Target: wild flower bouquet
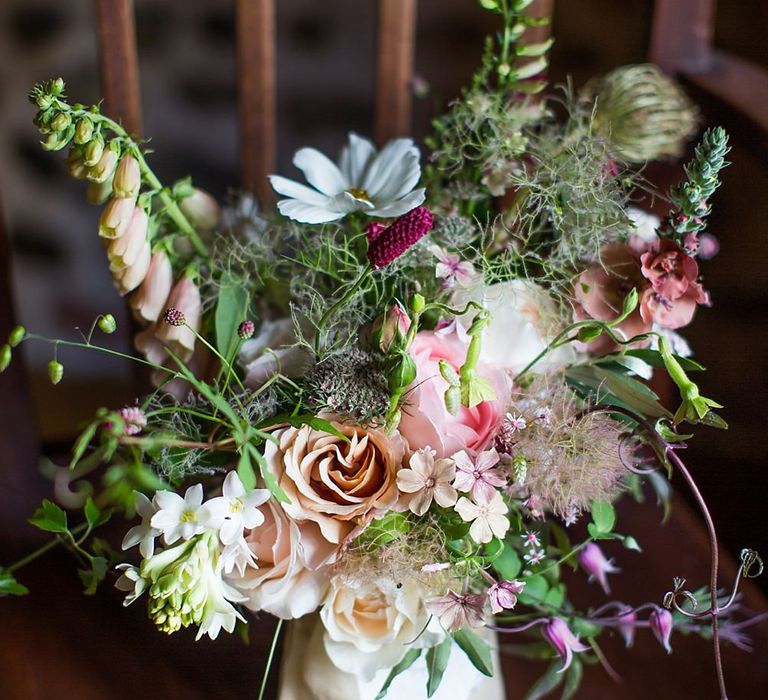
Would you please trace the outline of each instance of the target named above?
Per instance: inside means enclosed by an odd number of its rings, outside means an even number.
[[[640,544],[617,525],[613,502],[652,489],[666,502],[673,472],[694,485],[679,455],[685,423],[727,427],[690,376],[701,369],[679,332],[709,300],[698,265],[716,252],[717,241],[704,230],[728,146],[723,129],[706,131],[680,185],[669,193],[670,213],[664,221],[630,206],[646,160],[679,154],[695,126],[695,111],[678,87],[651,65],[621,67],[575,94],[570,88],[544,100],[542,76],[550,43],[523,44],[526,2],[482,2],[503,21],[469,87],[434,124],[425,162],[412,139],[398,138],[380,149],[352,132],[335,162],[313,148],[300,149],[292,159],[307,183],[272,174],[277,209],[242,192],[222,210],[187,178],[165,187],[149,168],[145,146],[99,110],[67,101],[61,78],[36,86],[31,93],[45,150],[65,150],[73,177],[87,179],[89,201],[104,205],[98,229],[118,291],[127,296],[139,328],[134,343],[157,388],[133,406],[101,408],[75,444],[68,481],[83,498],[84,522],[72,528],[62,508],[47,500],[29,522],[51,533],[76,555],[87,594],[114,568],[127,605],[141,600],[159,629],[169,634],[188,626],[213,639],[246,623],[246,611],[263,611],[284,620],[312,619],[302,697],[350,697],[373,682],[380,698],[412,664],[422,663],[429,697],[454,665],[469,662],[482,674],[493,675],[495,634],[514,635],[535,657],[555,659],[534,697],[564,681],[566,699],[578,688],[583,663],[601,659],[598,637],[613,629],[631,645],[636,630],[648,628],[668,652],[676,630],[739,640],[731,606],[737,594],[718,591],[716,561],[710,585],[693,594],[680,579],[663,599],[626,602],[611,599],[608,576],[619,570],[599,544],[612,539],[637,552]],[[584,611],[571,604],[561,572],[568,568],[583,570],[606,596]],[[65,371],[56,352],[69,345],[120,355],[93,342],[95,331],[113,332],[114,318],[105,313],[82,342],[54,340],[49,376],[57,384]],[[141,520],[124,528],[128,563],[92,531],[117,514]],[[658,369],[680,389],[680,406],[669,412],[645,382]],[[18,328],[1,351],[3,369],[18,343],[44,339]],[[739,575],[753,576],[763,567],[755,552],[743,550]],[[0,591],[24,593],[10,566],[0,576]]]

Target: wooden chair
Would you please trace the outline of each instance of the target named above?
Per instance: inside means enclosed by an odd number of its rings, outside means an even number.
[[[159,698],[237,698],[253,696],[260,679],[260,661],[271,636],[272,622],[262,619],[252,626],[253,647],[243,647],[237,638],[195,644],[183,634],[167,639],[156,633],[138,605],[124,611],[117,594],[103,593],[96,600],[82,599],[69,563],[63,555],[23,570],[33,592],[27,599],[1,602],[5,634],[0,642],[0,697],[23,700],[52,697],[109,698],[117,700],[138,695]],[[649,57],[670,72],[680,74],[743,113],[768,133],[768,74],[738,58],[712,48],[714,0],[656,0]],[[271,195],[266,178],[275,163],[275,0],[235,0],[237,23],[238,91],[240,121],[241,186],[267,200]],[[620,689],[598,671],[589,672],[580,697],[596,700],[621,697],[694,698],[715,696],[714,678],[709,671],[706,644],[694,639],[678,639],[674,657],[665,658],[647,634],[633,655],[622,653],[617,639],[607,641],[606,649],[628,682]],[[693,580],[706,582],[709,553],[703,530],[684,503],[678,502],[666,535],[669,541],[688,542],[684,552],[661,544],[656,522],[645,509],[629,503],[620,508],[625,527],[648,545],[642,570],[617,582],[618,594],[634,601],[667,587],[672,575],[685,573]],[[378,30],[375,137],[379,143],[410,131],[411,102],[409,83],[413,68],[417,0],[378,0]],[[129,130],[141,135],[142,127],[137,56],[132,0],[97,0],[102,89],[106,113],[121,120]],[[0,379],[3,396],[13,399],[4,401],[0,429],[4,502],[9,488],[19,493],[40,490],[27,476],[35,470],[37,451],[32,434],[31,410],[20,363]],[[768,686],[768,669],[752,667],[747,656],[728,652],[728,676],[735,698]],[[503,656],[510,698],[518,698],[543,669],[544,665]],[[13,325],[8,268],[9,250],[0,234],[0,340]],[[24,515],[19,507],[11,519],[0,509],[3,540],[14,539]],[[765,607],[765,599],[752,587],[745,588],[745,601],[754,608]],[[533,12],[543,16],[553,13],[554,0],[535,0]],[[574,577],[571,590],[586,600],[584,577]],[[722,582],[727,582],[736,567],[726,555]],[[764,628],[757,631],[756,648],[765,648],[768,639]],[[539,40],[549,29],[539,28]]]

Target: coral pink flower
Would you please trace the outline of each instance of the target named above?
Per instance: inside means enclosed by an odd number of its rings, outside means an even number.
[[[134,212],[135,198],[113,198],[107,204],[102,212],[99,222],[99,236],[108,239],[120,238],[126,231],[130,223]]]
[[[648,322],[655,323],[666,328],[673,330],[681,328],[689,324],[692,320],[699,305],[710,306],[710,299],[708,294],[698,282],[691,282],[686,291],[682,296],[674,300],[667,299],[649,287],[641,296],[639,308],[641,316]]]
[[[122,236],[111,240],[107,249],[109,261],[110,271],[119,278],[124,270],[138,261],[145,245],[147,238],[149,220],[147,214],[143,208],[135,206],[128,226]]]
[[[410,468],[400,469],[397,474],[397,485],[400,491],[408,494],[412,494],[408,500],[408,508],[419,517],[429,509],[433,499],[442,507],[449,508],[455,504],[457,499],[457,491],[451,484],[456,474],[456,465],[452,459],[435,459],[434,451],[428,448],[422,448],[412,455],[409,462]]]
[[[206,232],[215,228],[221,216],[220,207],[214,198],[209,194],[201,189],[195,188],[192,195],[181,200],[179,204],[179,208],[190,221],[196,230]]]
[[[456,477],[454,485],[458,490],[465,492],[471,492],[472,497],[479,502],[487,502],[492,498],[497,487],[505,486],[506,481],[499,471],[495,468],[499,461],[497,450],[493,449],[479,453],[475,459],[470,458],[468,454],[463,450],[452,456],[456,464]]]
[[[665,298],[674,301],[685,294],[690,284],[695,281],[698,276],[698,265],[694,259],[683,251],[673,240],[663,239],[649,251],[641,254],[642,275],[650,281],[655,292]]]
[[[620,570],[613,565],[611,560],[607,559],[598,545],[594,543],[590,542],[580,552],[578,558],[581,565],[589,575],[590,580],[597,580],[606,594],[610,594],[610,587],[607,578],[607,574],[612,573],[618,573]]]
[[[486,596],[474,594],[459,595],[450,589],[446,595],[432,598],[427,601],[427,607],[433,614],[437,615],[442,626],[447,632],[454,632],[467,626],[472,627],[480,627],[484,625],[484,617],[483,610]]]
[[[138,255],[134,262],[116,273],[114,281],[120,294],[124,295],[133,290],[143,281],[148,271],[151,260],[151,247],[149,241],[145,240],[141,247]]]
[[[489,588],[487,595],[491,609],[494,614],[500,613],[505,609],[513,609],[517,603],[517,597],[523,590],[526,584],[519,581],[502,581],[494,584]]]
[[[404,408],[399,430],[408,442],[412,450],[430,446],[435,449],[437,458],[447,457],[461,450],[479,451],[488,446],[502,420],[505,410],[504,397],[509,395],[510,383],[504,371],[489,369],[480,364],[477,372],[490,381],[496,392],[497,399],[483,402],[472,408],[461,406],[457,414],[453,416],[445,406],[444,395],[449,386],[439,372],[439,360],[445,360],[457,371],[465,361],[468,342],[465,334],[461,334],[456,323],[439,331],[423,331],[418,333],[410,349],[417,368],[417,378],[407,395],[407,404]]]
[[[587,651],[591,648],[583,644],[573,634],[564,620],[558,617],[552,617],[544,624],[542,632],[544,637],[554,648],[563,662],[563,666],[557,673],[561,673],[567,670],[572,662],[574,652],[582,652]]]
[[[130,299],[130,305],[135,315],[138,319],[148,323],[153,323],[159,318],[160,314],[166,307],[166,303],[173,284],[173,272],[171,264],[165,252],[159,251],[152,256],[146,276],[141,286]]]

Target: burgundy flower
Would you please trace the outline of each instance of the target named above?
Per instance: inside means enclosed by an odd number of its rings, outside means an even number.
[[[432,228],[434,221],[433,215],[427,208],[422,206],[412,210],[397,219],[386,228],[382,228],[380,223],[369,226],[367,231],[369,244],[368,257],[375,270],[384,267],[399,257],[427,233]]]

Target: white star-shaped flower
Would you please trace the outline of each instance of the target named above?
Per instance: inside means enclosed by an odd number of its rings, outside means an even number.
[[[455,477],[455,462],[451,459],[435,459],[435,451],[429,448],[424,448],[415,452],[411,457],[409,462],[410,468],[400,469],[397,474],[397,485],[400,491],[412,495],[407,505],[413,513],[419,516],[423,515],[429,508],[433,499],[441,506],[447,508],[454,505],[458,495],[456,490],[451,484]]]
[[[157,510],[154,504],[142,492],[134,491],[136,512],[142,519],[141,523],[131,528],[126,534],[122,542],[122,549],[126,550],[138,544],[140,552],[143,558],[148,558],[153,555],[155,546],[155,538],[161,534],[159,530],[151,525],[151,520]]]
[[[202,509],[201,518],[210,528],[219,529],[221,542],[226,545],[232,544],[242,537],[244,529],[252,529],[264,523],[264,517],[258,507],[266,502],[270,497],[270,492],[266,489],[254,489],[247,493],[236,471],[231,471],[226,477],[223,484],[223,495],[213,498],[206,502]]]
[[[370,216],[383,218],[398,217],[420,205],[425,199],[425,188],[414,189],[421,175],[419,150],[411,139],[393,139],[378,153],[370,141],[350,132],[347,144],[342,150],[337,164],[314,148],[303,148],[296,152],[292,163],[303,172],[310,187],[278,175],[269,175],[273,190],[288,198],[278,201],[278,209],[285,216],[300,222],[314,224],[335,221],[354,211],[361,211]]]
[[[500,539],[504,537],[510,525],[509,521],[506,515],[508,508],[499,493],[495,492],[490,501],[477,503],[465,497],[461,497],[454,508],[465,522],[472,522],[469,533],[473,540],[480,544],[489,543],[494,536]]]
[[[201,484],[196,484],[187,489],[183,499],[179,494],[169,491],[159,491],[155,494],[154,501],[157,511],[151,518],[150,525],[162,533],[166,544],[170,545],[181,538],[187,540],[204,531],[205,525],[201,518],[200,508],[203,500],[203,488]]]

